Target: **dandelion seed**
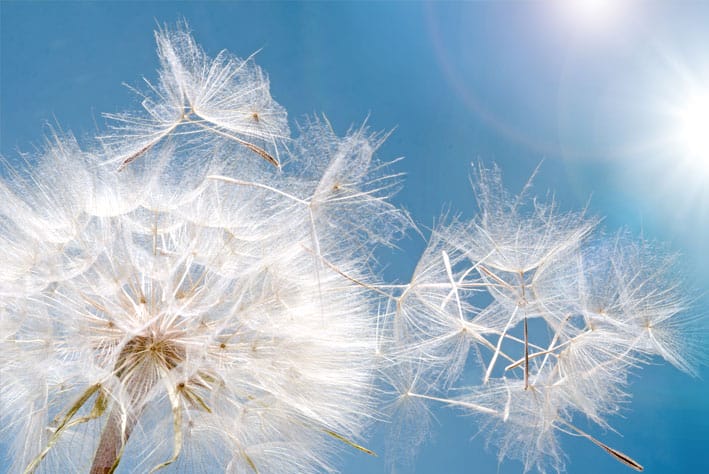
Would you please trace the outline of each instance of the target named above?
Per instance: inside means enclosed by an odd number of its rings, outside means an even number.
[[[502,459],[520,459],[525,471],[564,471],[560,435],[581,436],[629,468],[642,471],[642,465],[571,423],[582,418],[605,429],[625,398],[629,373],[655,356],[693,374],[697,361],[692,319],[683,315],[689,302],[672,270],[673,258],[622,233],[609,238],[586,212],[560,212],[554,201],[531,198],[531,179],[517,197],[505,191],[498,168],[475,167],[473,184],[481,214],[467,223],[456,220],[436,226],[408,284],[381,285],[372,270],[375,250],[390,245],[411,225],[409,216],[387,200],[399,189],[399,176],[374,156],[387,135],[371,133],[364,124],[339,137],[326,119],[310,118],[291,138],[285,110],[270,97],[268,79],[251,57],[243,61],[223,51],[210,59],[183,26],[156,32],[161,70],[139,95],[143,111],[107,115],[109,132],[85,146],[55,131],[33,167],[7,170],[0,187],[0,393],[2,434],[12,441],[11,472],[236,472],[275,473],[332,471],[337,448],[375,456],[361,436],[376,413],[380,374],[392,386],[390,450],[410,460],[431,431],[430,403],[456,408],[474,420]]]
[[[147,92],[132,89],[141,97],[144,113],[105,114],[114,133],[99,137],[112,158],[108,162],[119,162],[119,172],[136,160],[157,149],[170,139],[185,142],[185,152],[194,155],[190,148],[197,146],[210,146],[220,139],[246,148],[277,168],[280,168],[279,149],[289,136],[286,111],[270,98],[268,80],[252,59],[242,60],[231,57],[223,51],[211,60],[193,40],[185,24],[176,30],[161,29],[156,35],[161,66],[158,82],[154,84],[146,80]]]
[[[382,295],[358,284],[375,280],[368,263],[377,244],[388,244],[407,222],[406,216],[386,201],[386,192],[395,180],[370,168],[376,143],[361,131],[342,139],[328,134],[328,144],[341,142],[338,154],[321,156],[310,138],[297,140],[293,151],[282,146],[288,137],[285,111],[269,97],[266,78],[254,64],[221,53],[210,61],[184,29],[157,32],[162,69],[157,85],[150,85],[142,103],[146,114],[112,115],[114,134],[102,137],[103,149],[86,152],[72,138],[56,135],[34,169],[8,171],[13,180],[0,183],[0,235],[6,269],[0,276],[0,368],[3,435],[16,440],[10,469],[14,472],[115,472],[195,471],[312,472],[331,469],[336,447],[375,455],[358,440],[374,416],[378,309]],[[279,169],[278,155],[287,156],[292,170],[287,177],[251,160],[233,160],[232,153],[244,154],[246,149]],[[335,217],[345,207],[383,225],[352,235],[349,231],[362,223]],[[329,168],[348,189],[336,197],[317,191],[320,182],[330,181]],[[354,154],[360,159],[354,172],[344,160]],[[103,165],[120,161],[123,172],[119,174]],[[317,159],[332,161],[334,165],[316,163]]]
[[[399,368],[416,367],[417,389],[405,388],[406,397],[454,407],[473,417],[490,444],[497,446],[499,459],[514,458],[523,462],[524,471],[564,471],[564,464],[558,438],[563,433],[584,437],[626,466],[642,472],[643,467],[631,457],[606,445],[569,422],[579,416],[607,429],[607,419],[625,399],[628,373],[651,356],[658,356],[691,373],[696,352],[689,329],[694,322],[681,313],[688,303],[670,273],[671,261],[650,246],[625,237],[607,238],[595,230],[598,220],[581,213],[559,213],[554,206],[528,197],[530,182],[519,196],[510,196],[502,186],[498,169],[477,168],[474,183],[481,214],[468,224],[454,221],[436,228],[409,284],[392,297],[398,301],[391,322],[392,346]],[[475,337],[457,338],[457,325],[461,325]],[[477,366],[467,359],[469,351],[477,355]],[[509,361],[504,368],[498,363],[501,359]],[[479,375],[479,384],[469,382]]]

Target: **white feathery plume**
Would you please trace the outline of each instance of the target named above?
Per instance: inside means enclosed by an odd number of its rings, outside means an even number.
[[[689,301],[668,257],[656,247],[621,234],[611,239],[597,230],[599,221],[583,212],[561,212],[552,199],[545,202],[531,197],[531,180],[517,197],[505,191],[498,168],[475,167],[473,183],[481,214],[469,223],[456,221],[436,226],[409,284],[381,285],[371,270],[375,250],[392,243],[410,224],[409,216],[387,200],[399,188],[398,176],[374,156],[385,137],[362,126],[339,138],[325,119],[308,119],[291,139],[285,110],[270,97],[268,79],[251,57],[244,61],[222,52],[210,59],[183,26],[156,32],[161,69],[140,95],[142,111],[108,115],[109,132],[84,148],[70,135],[54,133],[35,163],[22,170],[7,165],[0,187],[0,394],[2,434],[12,441],[10,468],[14,472],[222,472],[330,472],[337,447],[373,453],[360,444],[365,428],[376,416],[377,377],[382,374],[393,390],[390,450],[409,459],[430,434],[430,403],[454,407],[476,419],[500,458],[519,458],[527,472],[565,469],[559,434],[581,436],[631,468],[642,471],[642,465],[578,428],[575,421],[584,418],[604,428],[627,400],[627,378],[633,369],[657,355],[690,374],[697,364],[692,319],[685,316]]]
[[[285,111],[269,97],[267,80],[251,60],[241,61],[222,53],[211,61],[183,29],[157,32],[162,68],[159,80],[142,102],[147,116],[131,114],[109,117],[120,122],[99,153],[84,151],[74,138],[55,136],[36,165],[26,170],[8,169],[1,185],[0,235],[5,271],[0,272],[0,398],[4,436],[14,440],[11,463],[12,472],[149,472],[160,470],[187,472],[312,472],[333,469],[333,453],[346,447],[373,454],[356,442],[375,415],[375,377],[380,361],[377,356],[378,299],[382,296],[360,284],[374,279],[368,263],[377,244],[388,244],[407,222],[407,216],[385,201],[396,178],[378,173],[371,164],[380,139],[361,130],[340,139],[318,127],[292,151],[281,148],[287,132]],[[264,161],[279,149],[289,157],[288,177]],[[344,188],[328,197],[318,183]],[[122,173],[104,164],[121,162]],[[332,143],[338,143],[335,155],[327,152]],[[381,227],[366,226],[367,218]]]
[[[628,467],[642,471],[642,466],[623,453],[608,446],[573,424],[580,416],[608,429],[608,416],[618,412],[628,398],[626,389],[629,372],[653,356],[660,356],[682,370],[692,373],[697,361],[692,326],[695,321],[683,314],[689,301],[672,267],[673,259],[648,243],[637,243],[623,234],[611,239],[594,230],[599,221],[582,213],[561,213],[552,202],[543,202],[529,196],[531,182],[515,197],[503,188],[499,170],[476,166],[473,183],[481,214],[468,224],[455,221],[436,228],[409,284],[394,288],[393,299],[396,303],[391,325],[393,353],[397,354],[400,374],[410,373],[409,367],[416,367],[417,387],[402,390],[399,383],[391,383],[403,400],[412,398],[453,407],[475,417],[488,443],[497,447],[500,461],[507,458],[521,459],[525,472],[534,469],[540,472],[564,470],[564,456],[558,441],[561,432],[585,438]]]
[[[118,163],[121,170],[154,148],[177,136],[188,145],[195,146],[205,142],[226,142],[248,149],[276,167],[280,167],[279,149],[289,136],[286,111],[270,97],[268,79],[251,58],[244,60],[233,57],[223,50],[213,59],[209,58],[195,42],[185,24],[176,30],[162,29],[155,33],[161,65],[158,82],[154,84],[146,80],[147,92],[135,91],[142,99],[143,114],[130,113],[104,114],[112,123],[113,133],[100,137],[112,157],[108,163]],[[189,159],[193,158],[191,149]]]

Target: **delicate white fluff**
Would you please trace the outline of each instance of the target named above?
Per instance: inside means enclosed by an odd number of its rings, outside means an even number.
[[[415,449],[431,435],[431,403],[454,407],[474,419],[501,459],[520,459],[525,471],[563,471],[562,434],[584,437],[627,466],[642,469],[636,461],[596,439],[573,424],[583,418],[604,428],[628,399],[627,382],[631,370],[658,356],[690,374],[696,366],[693,320],[684,315],[689,301],[668,257],[656,247],[621,234],[611,238],[598,231],[599,220],[582,212],[561,212],[553,200],[532,198],[530,181],[517,197],[505,191],[498,168],[475,167],[472,181],[481,213],[469,222],[455,220],[436,226],[408,284],[381,285],[373,271],[377,249],[390,245],[410,224],[408,215],[387,200],[399,187],[398,175],[374,156],[385,137],[360,126],[339,137],[325,119],[308,119],[291,138],[285,109],[270,96],[268,79],[251,57],[244,61],[223,52],[210,59],[183,26],[156,32],[160,65],[157,80],[136,89],[142,110],[108,115],[109,129],[94,143],[81,144],[71,136],[56,133],[25,169],[5,168],[0,188],[0,431],[11,443],[11,472],[222,472],[299,473],[333,471],[338,450],[355,449],[372,454],[361,442],[368,423],[377,417],[378,376],[383,374],[393,393],[385,409],[391,416],[389,450],[412,463]]]
[[[281,146],[289,137],[286,111],[270,97],[268,79],[252,59],[242,60],[222,51],[213,59],[208,57],[196,43],[184,25],[176,30],[163,29],[156,33],[161,68],[156,84],[146,80],[147,90],[134,89],[141,99],[142,113],[131,112],[105,115],[110,120],[112,132],[100,137],[111,156],[109,162],[119,164],[121,169],[150,150],[172,142],[178,142],[189,152],[181,157],[193,163],[201,160],[198,154],[193,153],[192,147],[208,143],[212,146],[236,145],[250,149],[278,166]]]
[[[441,404],[458,408],[478,420],[481,434],[498,450],[500,460],[510,457],[522,461],[525,471],[564,471],[564,456],[558,441],[561,433],[584,437],[621,462],[637,470],[642,468],[633,458],[605,445],[573,424],[580,416],[608,429],[608,419],[629,399],[626,390],[629,372],[655,355],[692,374],[697,347],[691,319],[684,313],[689,301],[676,274],[672,270],[673,259],[649,243],[637,242],[623,234],[611,238],[595,231],[598,220],[581,213],[560,213],[553,205],[529,197],[529,183],[518,197],[503,189],[499,170],[476,167],[473,181],[481,214],[468,224],[457,221],[437,226],[409,284],[394,288],[391,333],[392,352],[399,363],[391,380],[407,420],[426,415],[423,402]]]
[[[273,158],[287,135],[286,112],[269,97],[267,80],[251,60],[242,61],[221,53],[211,61],[184,30],[157,33],[162,66],[159,81],[143,99],[144,114],[109,116],[118,124],[100,152],[86,152],[72,137],[55,137],[33,169],[5,171],[10,178],[0,184],[0,240],[4,268],[0,275],[0,399],[4,436],[15,441],[10,462],[12,472],[145,472],[162,469],[184,472],[312,472],[332,469],[333,454],[341,449],[367,449],[355,444],[375,414],[374,381],[378,367],[376,327],[379,295],[359,283],[374,280],[368,263],[376,244],[387,244],[407,220],[374,186],[370,162],[378,142],[362,132],[340,139],[316,125],[293,151],[281,150],[290,160],[283,173],[266,162],[250,140],[260,141],[259,149]],[[317,184],[340,181],[345,189],[344,199],[326,197]],[[355,227],[376,213],[377,227],[359,233]],[[315,144],[339,141],[340,153],[333,155]],[[347,172],[349,156],[360,156],[356,171]],[[105,165],[121,161],[122,171]],[[341,211],[356,212],[347,218],[337,217]]]

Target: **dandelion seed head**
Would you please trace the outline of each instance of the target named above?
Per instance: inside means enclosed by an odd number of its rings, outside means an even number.
[[[267,79],[251,59],[242,61],[223,53],[211,61],[184,29],[156,33],[162,66],[158,81],[143,98],[145,113],[114,116],[113,134],[96,147],[83,149],[73,137],[56,134],[31,170],[8,169],[0,191],[5,204],[0,212],[0,235],[5,266],[0,275],[1,400],[4,434],[16,440],[11,469],[35,472],[102,472],[118,466],[133,473],[155,470],[293,472],[333,470],[334,453],[359,439],[375,413],[377,298],[360,283],[374,280],[368,263],[376,246],[389,242],[407,220],[370,181],[376,140],[360,131],[345,139],[328,136],[343,152],[328,155],[303,143],[296,154],[282,146],[288,134],[285,111],[270,98]],[[348,194],[325,205],[316,205],[318,182],[340,179]],[[336,216],[350,208],[360,217],[381,209],[381,229],[357,228],[356,220]],[[287,154],[292,172],[286,177],[263,158]],[[349,156],[360,157],[354,172],[342,161]],[[379,175],[380,183],[396,179]]]
[[[455,220],[437,226],[410,282],[400,288],[390,330],[400,365],[416,367],[416,371],[401,371],[415,388],[401,389],[402,382],[392,383],[394,389],[418,401],[453,407],[472,417],[489,446],[496,448],[499,460],[518,459],[526,472],[563,472],[565,465],[560,439],[563,435],[582,436],[619,461],[636,469],[642,468],[634,459],[609,447],[574,425],[581,418],[608,430],[611,418],[629,402],[628,375],[654,357],[659,357],[692,374],[698,357],[692,334],[695,320],[686,316],[689,300],[674,269],[674,259],[650,244],[621,233],[610,237],[598,229],[598,219],[579,213],[558,211],[553,201],[544,202],[530,196],[530,183],[516,196],[504,190],[499,170],[476,166],[473,184],[481,214],[468,223]]]

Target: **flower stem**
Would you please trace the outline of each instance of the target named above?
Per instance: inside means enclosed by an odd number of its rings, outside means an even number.
[[[107,423],[102,433],[93,461],[89,474],[112,474],[118,466],[125,446],[135,425],[137,417],[130,415],[132,414],[122,415],[119,407],[114,407],[110,412]]]

